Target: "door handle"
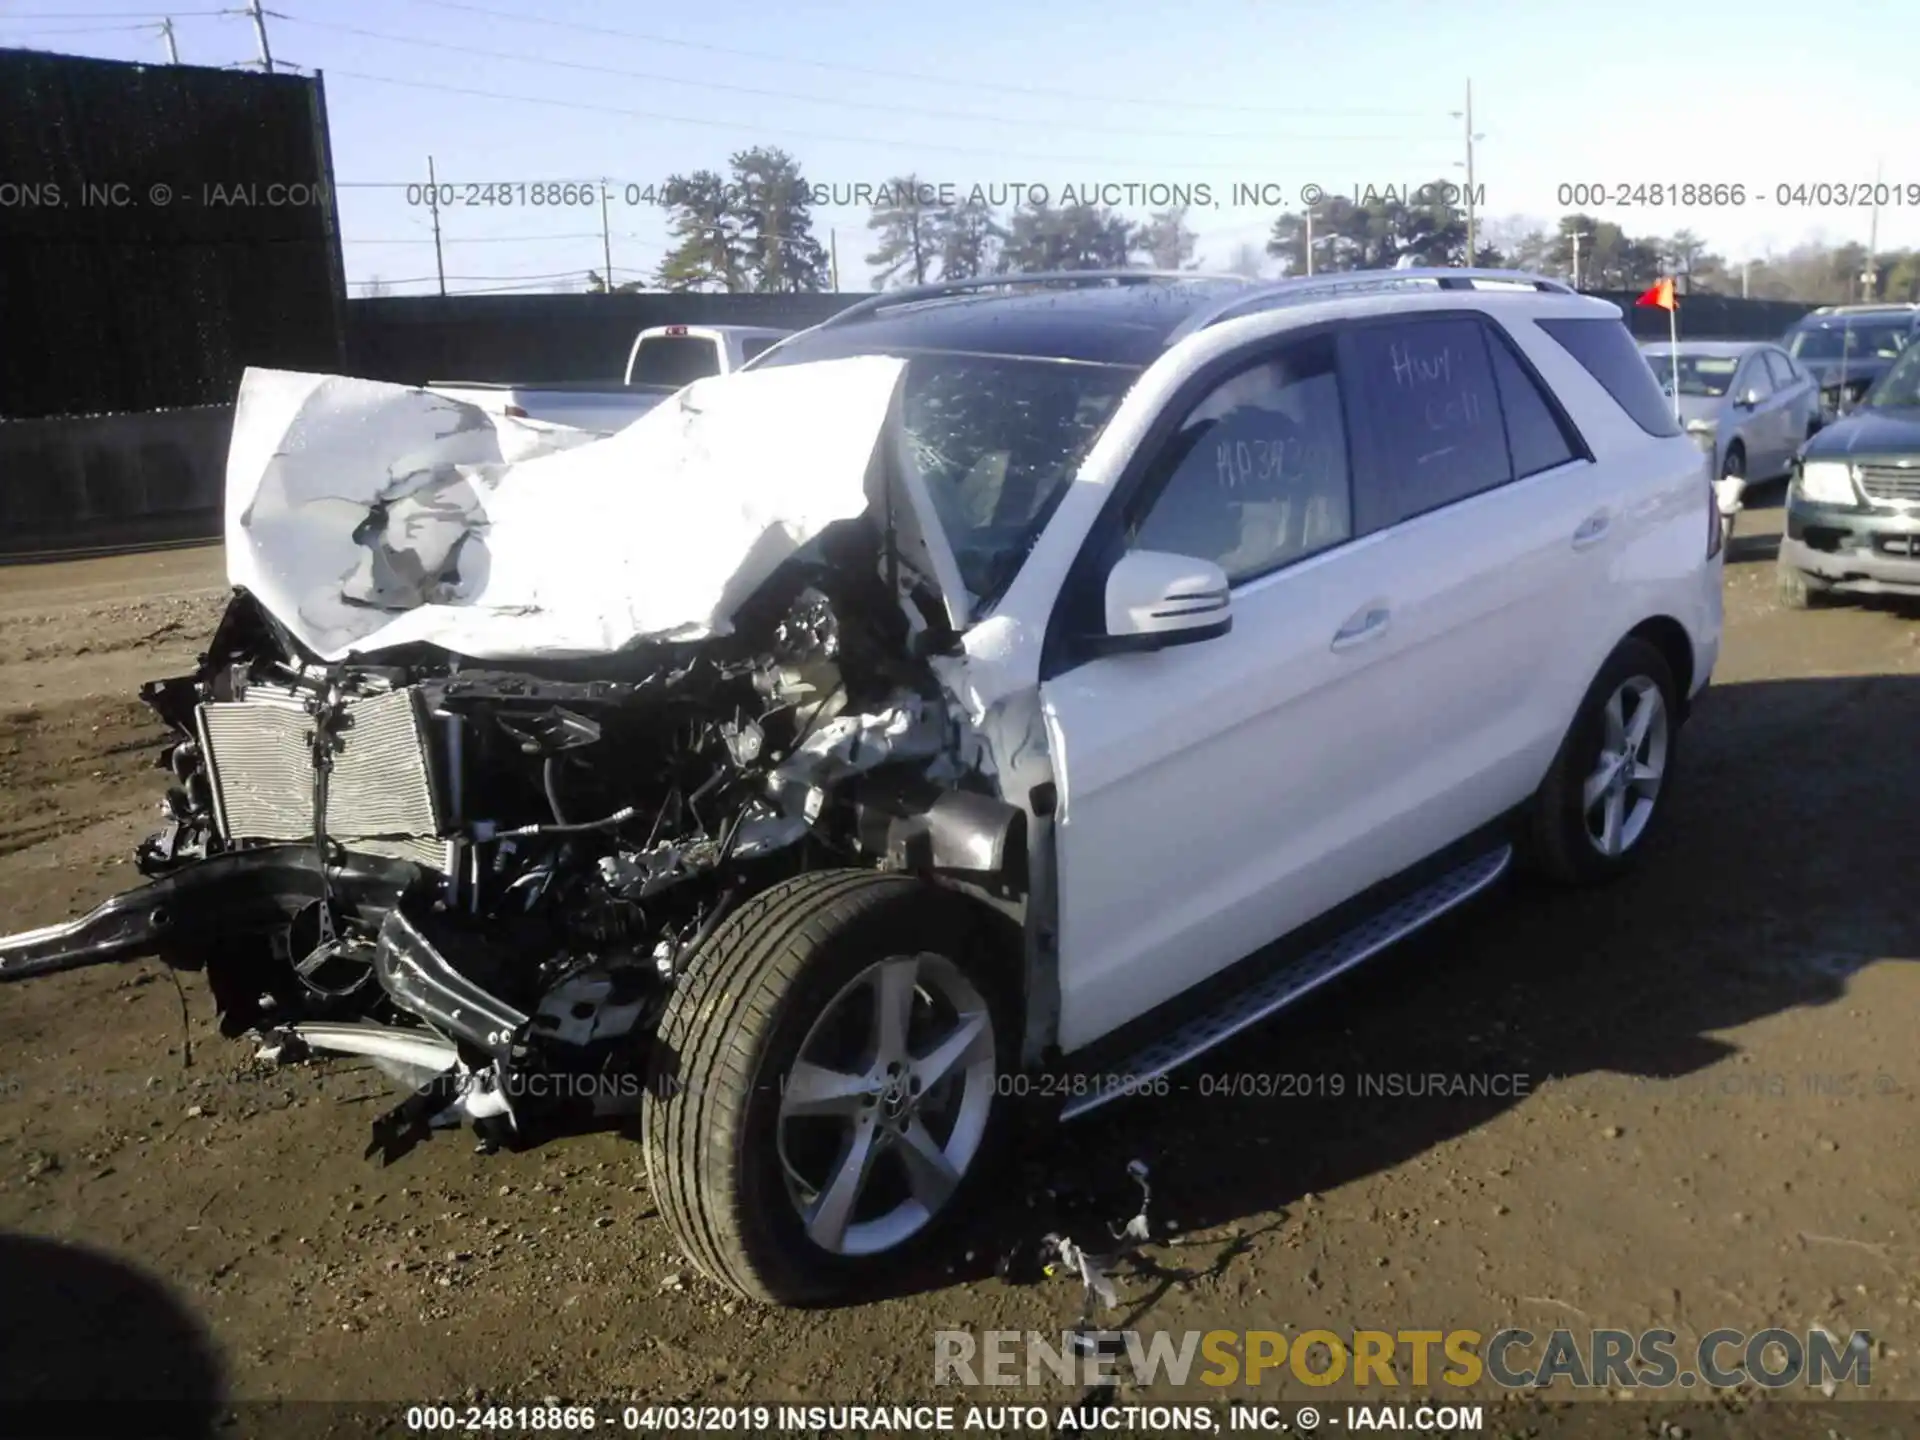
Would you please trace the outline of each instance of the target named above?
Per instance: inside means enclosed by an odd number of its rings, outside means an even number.
[[[1376,606],[1362,611],[1345,623],[1332,639],[1331,649],[1337,652],[1351,649],[1384,635],[1390,623],[1390,611],[1384,607]]]
[[[1597,544],[1606,537],[1610,529],[1611,517],[1607,512],[1601,511],[1589,516],[1579,527],[1574,534],[1572,544],[1575,549],[1585,549]]]

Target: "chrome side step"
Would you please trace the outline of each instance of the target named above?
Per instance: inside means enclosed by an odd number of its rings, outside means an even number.
[[[1135,1091],[1141,1085],[1175,1069],[1298,1000],[1350,968],[1370,958],[1488,888],[1508,869],[1512,859],[1512,846],[1502,846],[1454,869],[1417,891],[1371,915],[1350,930],[1274,972],[1214,1010],[1189,1021],[1130,1057],[1118,1067],[1119,1074],[1090,1092],[1071,1098],[1060,1117],[1071,1120]]]

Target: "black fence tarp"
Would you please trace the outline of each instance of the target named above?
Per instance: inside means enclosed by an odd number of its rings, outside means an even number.
[[[1811,304],[1703,294],[1683,294],[1678,297],[1679,336],[1683,340],[1779,340],[1789,327],[1814,308]],[[1636,339],[1656,340],[1670,337],[1669,314],[1661,308],[1636,306],[1639,292],[1587,292],[1620,306]]]
[[[363,377],[412,384],[451,380],[518,382],[619,380],[634,338],[643,328],[665,324],[729,324],[803,329],[869,296],[847,293],[810,295],[708,294],[572,294],[355,298],[347,303],[347,372]],[[1681,297],[1682,338],[1739,340],[1776,338],[1811,306],[1695,294]],[[1634,307],[1637,292],[1591,292],[1621,306],[1637,338],[1664,338],[1668,332],[1665,311]]]
[[[0,419],[230,404],[246,365],[329,371],[341,369],[344,302],[320,80],[186,66],[154,66],[6,49],[0,57]]]
[[[412,384],[449,380],[489,382],[618,381],[623,375],[632,343],[642,329],[665,324],[725,324],[802,329],[870,296],[855,294],[615,294],[360,297],[348,302],[348,369],[359,377]]]

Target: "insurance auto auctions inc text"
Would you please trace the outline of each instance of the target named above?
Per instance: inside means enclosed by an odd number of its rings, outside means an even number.
[[[1801,1384],[1831,1394],[1833,1386],[1869,1386],[1872,1337],[1858,1330],[1844,1340],[1818,1328],[1803,1335],[1782,1329],[1711,1331],[1686,1348],[1672,1330],[1555,1330],[1542,1335],[1508,1327],[1487,1335],[1471,1330],[1357,1330],[1343,1336],[1325,1328],[1300,1332],[1225,1330],[1107,1334],[1090,1345],[1078,1344],[1070,1331],[1051,1336],[1015,1331],[936,1331],[933,1375],[935,1386],[1083,1385],[1258,1386],[1270,1379],[1323,1388],[1345,1381],[1355,1389],[1444,1386],[1463,1389],[1487,1381],[1506,1389],[1723,1389],[1749,1382],[1774,1390]]]

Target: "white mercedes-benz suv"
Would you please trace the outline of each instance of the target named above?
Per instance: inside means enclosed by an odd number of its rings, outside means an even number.
[[[243,391],[231,473],[255,488],[228,507],[236,597],[197,676],[149,684],[146,698],[174,728],[167,828],[139,853],[148,883],[76,921],[0,940],[0,980],[144,952],[205,968],[229,1030],[278,1034],[275,1052],[363,1054],[416,1087],[375,1132],[386,1156],[461,1115],[504,1144],[539,1139],[572,1096],[637,1095],[643,1154],[663,1214],[698,1267],[739,1294],[791,1304],[840,1299],[890,1274],[962,1211],[1036,1095],[1050,1123],[1159,1087],[1176,1068],[1493,885],[1516,860],[1562,882],[1602,882],[1635,862],[1660,824],[1684,719],[1714,670],[1721,634],[1721,529],[1705,456],[1681,430],[1616,308],[1538,276],[1469,270],[1405,270],[1261,284],[1144,272],[997,277],[874,296],[603,440],[521,434],[437,396],[343,379],[265,374]],[[507,442],[562,447],[516,469]],[[579,658],[579,639],[624,627],[604,652]]]

